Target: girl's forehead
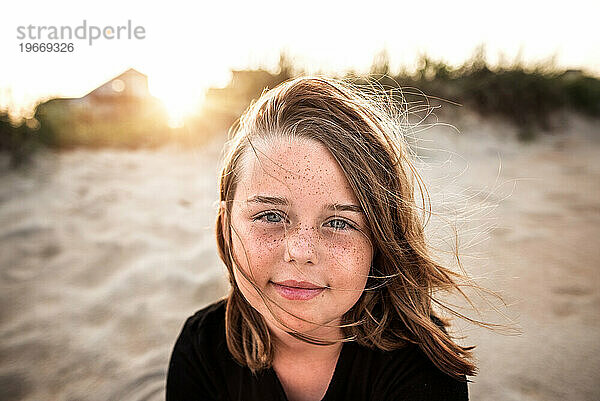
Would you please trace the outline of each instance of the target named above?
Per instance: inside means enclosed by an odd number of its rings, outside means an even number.
[[[333,197],[348,200],[355,200],[354,194],[341,168],[333,156],[325,146],[318,142],[310,140],[279,140],[273,143],[260,143],[255,146],[256,152],[247,152],[242,160],[238,185],[240,195],[246,197],[265,193],[269,195],[315,197]]]
[[[247,151],[242,162],[242,170],[253,173],[251,177],[247,174],[247,178],[254,179],[267,175],[276,174],[279,178],[282,174],[289,179],[308,180],[314,177],[341,173],[341,169],[327,148],[319,142],[308,140],[279,140],[259,143],[253,148],[257,151]]]

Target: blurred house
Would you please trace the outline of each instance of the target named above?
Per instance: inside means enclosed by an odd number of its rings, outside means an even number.
[[[162,104],[159,100],[151,95],[148,89],[148,77],[135,69],[131,68],[126,71],[104,83],[80,98],[58,98],[49,100],[37,107],[51,108],[53,112],[74,115],[86,122],[91,122],[108,119],[122,120],[130,117],[135,114],[148,114],[148,112],[156,112],[166,118],[166,113]]]
[[[150,109],[159,111],[162,107],[161,103],[149,93],[147,76],[132,68],[131,68],[108,81],[79,98],[62,98],[52,99],[44,104],[54,108],[63,108],[62,112],[75,114],[85,121],[90,122],[109,118],[121,120],[133,114],[146,114]]]
[[[118,99],[124,97],[142,99],[150,96],[148,89],[148,81],[147,76],[132,68],[130,68],[121,74],[98,87],[87,94],[81,99]]]
[[[78,144],[114,144],[140,142],[145,133],[153,133],[166,130],[168,118],[167,113],[161,101],[150,94],[148,87],[148,77],[135,69],[131,68],[107,81],[80,98],[60,98],[52,99],[38,105],[35,118],[53,130],[53,135],[59,138],[59,143]]]
[[[148,107],[158,106],[158,100],[151,96],[148,89],[148,80],[147,76],[132,68],[126,71],[96,88],[81,98],[72,100],[72,104],[89,113],[92,119],[112,117],[120,117],[131,113],[142,112]]]

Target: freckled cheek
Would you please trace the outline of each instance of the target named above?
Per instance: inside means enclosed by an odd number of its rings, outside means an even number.
[[[261,255],[265,257],[273,256],[282,250],[281,248],[284,242],[284,238],[283,233],[278,232],[282,230],[280,230],[265,228],[254,226],[247,231],[247,243],[253,248],[253,252]]]
[[[237,229],[240,238],[234,238],[234,250],[236,258],[243,268],[247,269],[249,262],[255,272],[264,268],[265,265],[269,265],[275,263],[278,257],[282,257],[283,253],[283,237],[274,230],[270,230],[254,226],[248,225]]]
[[[368,241],[359,240],[353,239],[354,240],[340,241],[330,244],[327,248],[327,256],[330,261],[329,265],[332,266],[331,277],[334,282],[345,287],[352,286],[350,287],[360,289],[364,288],[370,270],[372,255],[371,247]]]

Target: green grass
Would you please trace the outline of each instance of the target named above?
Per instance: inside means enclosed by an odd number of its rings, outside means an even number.
[[[513,64],[493,67],[486,60],[484,49],[480,47],[474,52],[473,56],[459,67],[454,68],[442,62],[423,56],[419,59],[419,68],[413,73],[403,72],[399,74],[383,76],[384,86],[406,86],[418,88],[427,95],[458,103],[485,116],[493,115],[504,117],[524,130],[551,130],[550,116],[556,111],[567,109],[582,113],[595,118],[600,117],[600,80],[581,71],[565,71],[556,67],[552,60],[541,62],[529,67],[518,61]],[[386,56],[380,56],[375,59],[372,70],[372,77],[389,70],[389,62]]]
[[[600,80],[581,71],[566,71],[558,69],[551,60],[527,67],[518,60],[509,65],[491,66],[486,60],[484,47],[480,47],[461,66],[454,67],[424,55],[419,59],[418,68],[410,73],[405,68],[399,73],[391,74],[388,53],[382,52],[375,56],[370,73],[365,75],[349,72],[344,76],[356,84],[370,86],[375,82],[381,88],[392,91],[396,100],[417,109],[423,106],[425,98],[433,106],[447,102],[461,104],[466,109],[473,110],[484,116],[498,116],[513,122],[519,129],[519,138],[525,141],[533,141],[539,132],[552,130],[551,116],[559,110],[571,110],[596,118],[600,117]],[[168,142],[179,141],[190,146],[200,146],[208,138],[226,131],[243,109],[254,99],[258,98],[265,87],[271,88],[291,77],[303,74],[286,54],[280,56],[279,72],[241,75],[247,82],[235,82],[236,87],[246,88],[234,96],[236,105],[220,104],[219,109],[200,111],[197,116],[189,120],[189,126],[184,129],[170,130],[166,123],[166,115],[159,113],[135,113],[116,119],[98,118],[94,120],[67,107],[59,100],[52,100],[38,104],[34,117],[34,124],[10,123],[7,111],[0,112],[0,150],[10,152],[13,166],[21,164],[38,148],[44,146],[59,148],[84,147],[117,147],[130,148],[158,146]]]

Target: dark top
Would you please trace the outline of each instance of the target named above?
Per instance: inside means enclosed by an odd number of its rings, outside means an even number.
[[[283,388],[273,368],[263,370],[254,377],[249,368],[239,365],[229,353],[225,338],[225,301],[221,300],[198,311],[186,321],[172,351],[166,383],[166,401],[196,400],[221,401],[288,401]],[[461,401],[468,400],[467,383],[456,380],[437,369],[417,346],[412,345],[390,352],[374,350],[361,346],[354,342],[348,342],[343,344],[331,382],[322,401],[343,400],[362,400],[383,401],[400,400],[423,401],[428,400]]]

